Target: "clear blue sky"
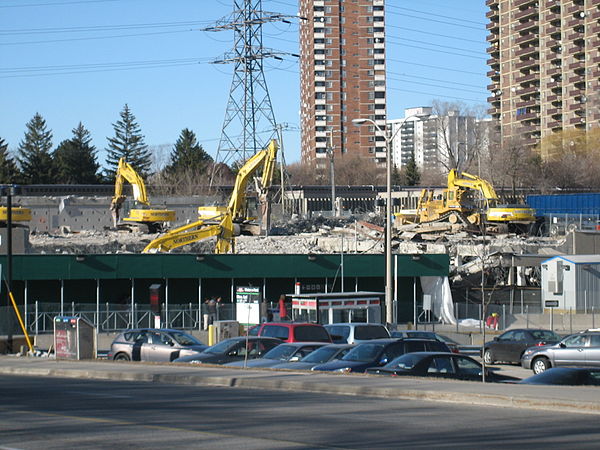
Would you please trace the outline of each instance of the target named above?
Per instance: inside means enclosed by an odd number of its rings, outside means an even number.
[[[0,134],[14,151],[23,136],[26,124],[37,111],[44,117],[53,133],[54,146],[71,136],[71,131],[81,121],[92,134],[93,142],[99,151],[99,163],[104,164],[106,137],[114,135],[112,127],[125,103],[129,103],[149,146],[163,146],[156,158],[159,165],[185,126],[193,130],[206,150],[215,157],[230,88],[233,66],[208,64],[231,49],[233,35],[228,31],[213,33],[198,31],[232,12],[232,1],[222,0],[0,0]],[[432,99],[463,102],[472,105],[485,105],[487,80],[485,14],[485,0],[422,0],[418,2],[387,0],[388,115],[389,119],[402,117],[404,108],[429,105]],[[290,57],[280,61],[270,60],[265,63],[265,73],[277,122],[290,124],[290,129],[284,134],[287,163],[299,161],[299,77],[297,59]],[[264,46],[298,54],[298,24],[265,24],[263,34]],[[297,15],[297,2],[293,0],[263,0],[263,10]]]

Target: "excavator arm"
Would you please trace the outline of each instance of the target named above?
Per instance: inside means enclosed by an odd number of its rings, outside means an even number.
[[[278,148],[277,141],[271,140],[267,148],[258,152],[250,158],[240,169],[237,175],[234,187],[228,206],[228,212],[234,220],[238,218],[242,212],[245,204],[247,184],[255,172],[263,165],[263,171],[261,185],[262,189],[268,188],[272,180],[274,167]]]
[[[492,185],[488,182],[480,178],[480,177],[463,172],[459,172],[455,169],[452,169],[448,175],[448,190],[457,187],[462,187],[480,191],[485,199],[489,201],[492,200],[497,202],[498,197]]]
[[[224,212],[210,219],[210,223],[205,219],[177,228],[150,242],[142,252],[146,253],[159,251],[164,252],[169,251],[175,248],[212,237],[218,237],[214,253],[221,254],[228,253],[234,241],[234,236],[238,233],[234,221],[241,217],[245,202],[247,185],[252,176],[263,165],[262,183],[261,189],[268,188],[271,184],[278,146],[276,141],[272,140],[266,149],[259,151],[246,162],[239,171],[236,180],[227,208]]]
[[[115,190],[112,202],[117,202],[121,203],[124,199],[123,190],[124,181],[128,181],[132,186],[134,199],[138,202],[145,205],[149,205],[149,201],[147,195],[146,188],[142,178],[124,158],[120,158],[116,174],[115,186]]]

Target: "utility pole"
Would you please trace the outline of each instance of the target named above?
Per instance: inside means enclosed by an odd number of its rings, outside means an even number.
[[[282,60],[284,56],[300,56],[268,49],[263,46],[262,27],[265,23],[276,22],[288,22],[296,16],[288,16],[262,10],[262,0],[233,0],[233,13],[219,20],[214,26],[204,28],[203,31],[217,31],[232,30],[234,34],[234,48],[212,64],[234,64],[234,72],[220,140],[215,162],[227,163],[246,160],[264,147],[275,135],[277,127],[263,69],[263,59],[268,58]],[[258,135],[265,130],[272,130],[270,134],[262,136]],[[211,186],[215,174],[211,174]]]

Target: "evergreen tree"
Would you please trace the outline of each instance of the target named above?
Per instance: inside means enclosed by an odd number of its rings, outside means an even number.
[[[404,184],[403,183],[403,182],[401,174],[396,165],[394,165],[392,169],[391,179],[392,185],[396,185],[396,186]]]
[[[416,186],[420,184],[420,180],[421,176],[417,166],[416,161],[413,154],[407,164],[405,169],[406,185],[409,186]]]
[[[52,142],[52,132],[47,129],[46,122],[40,114],[36,113],[32,119],[26,125],[27,129],[24,139],[20,142],[18,150],[19,151],[18,162],[21,168],[24,183],[35,184],[50,184],[55,182],[55,169],[51,154]]]
[[[211,156],[206,153],[202,146],[197,141],[195,133],[185,127],[182,131],[171,152],[169,165],[165,168],[166,174],[176,176],[185,172],[200,175],[206,173],[208,167],[213,160]]]
[[[2,138],[0,138],[0,184],[12,184],[20,182],[20,173],[17,165],[14,160],[10,155],[8,151],[8,143]]]
[[[65,184],[94,184],[99,182],[98,171],[99,167],[96,156],[96,148],[91,143],[91,139],[89,131],[80,122],[78,126],[72,130],[73,137],[60,143],[53,155],[57,172],[57,182]]]
[[[122,157],[144,178],[148,176],[152,162],[150,151],[144,141],[144,137],[138,124],[128,105],[126,103],[120,114],[120,120],[113,124],[115,135],[114,137],[108,137],[107,161],[106,177],[114,180],[119,160]]]

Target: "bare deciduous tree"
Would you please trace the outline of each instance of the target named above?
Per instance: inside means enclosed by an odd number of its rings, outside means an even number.
[[[462,102],[446,102],[436,100],[432,101],[432,111],[436,117],[438,136],[439,165],[449,171],[453,169],[460,171],[468,171],[481,152],[485,141],[485,134],[476,124],[477,119],[484,116],[484,111],[480,108],[469,107]]]

